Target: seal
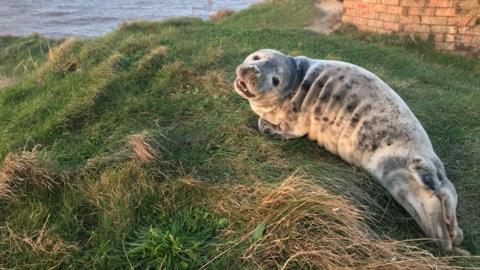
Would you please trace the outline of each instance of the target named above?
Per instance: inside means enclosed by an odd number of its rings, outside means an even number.
[[[427,236],[436,240],[445,251],[456,249],[463,239],[463,233],[457,222],[456,208],[458,198],[454,186],[447,177],[443,164],[435,153],[426,131],[398,94],[377,76],[363,68],[346,62],[311,59],[303,56],[292,57],[270,49],[262,49],[251,54],[236,68],[235,90],[239,95],[248,100],[253,111],[259,116],[258,127],[261,132],[282,139],[292,139],[306,136],[340,157],[349,163],[364,169],[381,183],[393,197],[415,220]]]

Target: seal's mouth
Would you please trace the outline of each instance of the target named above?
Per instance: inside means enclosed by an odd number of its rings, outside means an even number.
[[[249,91],[249,90],[246,84],[243,80],[237,78],[235,81],[235,87],[244,95],[248,98],[252,98],[255,97],[255,94]]]

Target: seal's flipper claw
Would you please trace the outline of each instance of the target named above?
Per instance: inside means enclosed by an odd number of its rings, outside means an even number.
[[[448,212],[446,205],[445,206],[446,202],[445,196],[443,193],[439,195],[439,197],[441,204],[441,208],[444,221],[447,225],[451,225],[451,222],[449,218],[448,217],[447,210]]]

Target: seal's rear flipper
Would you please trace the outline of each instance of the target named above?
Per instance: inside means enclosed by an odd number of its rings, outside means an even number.
[[[443,208],[449,208],[448,203],[443,207],[439,198],[432,190],[425,185],[419,182],[411,171],[406,169],[398,169],[387,174],[381,181],[390,193],[395,199],[414,219],[427,236],[437,241],[443,249],[448,252],[452,252],[453,246],[452,240],[445,218]]]
[[[417,156],[411,160],[409,166],[409,170],[420,185],[434,193],[440,202],[442,216],[443,222],[445,225],[453,245],[459,245],[463,239],[463,232],[458,226],[456,215],[457,199],[457,193],[452,183],[447,178],[441,161],[436,159],[432,160],[424,158],[421,156]]]

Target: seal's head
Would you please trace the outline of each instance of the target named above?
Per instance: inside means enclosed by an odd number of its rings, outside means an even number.
[[[295,64],[294,59],[277,51],[269,49],[262,49],[247,56],[243,63],[237,67],[236,72],[237,77],[234,83],[234,87],[237,93],[243,97],[250,100],[255,100],[270,99],[279,100],[286,96],[295,82]]]

